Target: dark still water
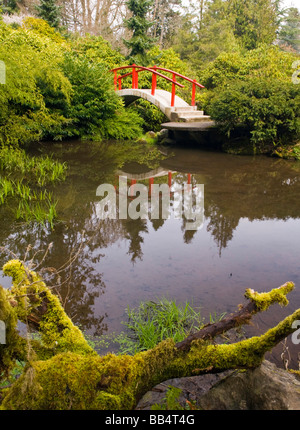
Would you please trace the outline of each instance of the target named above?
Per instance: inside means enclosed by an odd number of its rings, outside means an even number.
[[[53,275],[48,283],[60,283],[59,292],[68,313],[81,328],[91,334],[100,335],[125,330],[121,322],[126,320],[126,307],[137,307],[140,302],[165,297],[184,303],[188,300],[201,309],[203,317],[208,318],[210,313],[235,312],[239,303],[246,303],[244,292],[249,287],[261,292],[277,287],[287,281],[293,281],[297,287],[289,296],[289,306],[282,308],[277,305],[253,318],[253,324],[246,329],[249,335],[260,334],[300,307],[300,163],[261,156],[237,156],[191,148],[161,148],[163,155],[158,159],[157,154],[146,146],[114,142],[94,143],[73,142],[42,147],[41,151],[67,163],[69,167],[67,180],[55,187],[54,192],[58,199],[57,209],[61,220],[52,232],[34,224],[28,225],[13,222],[4,210],[0,214],[0,243],[22,259],[29,244],[32,248],[26,259],[32,258],[37,250],[42,251],[34,257],[36,263],[49,245],[53,243],[43,263],[43,267],[61,268],[71,257],[79,253],[71,270],[61,271],[59,279]],[[204,217],[202,229],[186,231],[184,219],[98,219],[97,210],[98,198],[95,193],[99,185],[109,183],[117,186],[119,175],[127,176],[129,185],[135,181],[146,185],[150,183],[183,184],[204,184]],[[289,338],[290,368],[297,368],[297,357],[300,345],[293,345]],[[271,358],[280,363],[280,355],[284,347],[280,345],[273,352]],[[10,257],[1,253],[1,266]],[[9,286],[9,279],[2,278],[2,285]]]

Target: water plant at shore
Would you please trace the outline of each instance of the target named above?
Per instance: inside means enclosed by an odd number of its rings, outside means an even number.
[[[196,310],[188,300],[182,304],[164,297],[155,301],[142,302],[137,308],[130,309],[128,306],[127,310],[128,320],[122,323],[127,327],[128,331],[123,337],[120,351],[133,354],[139,351],[147,350],[153,348],[162,341],[168,338],[172,338],[177,342],[182,340],[193,331],[199,330],[204,324],[204,320],[201,316],[200,310]],[[119,335],[116,340],[120,339]]]
[[[57,216],[56,207],[57,203],[53,198],[53,193],[44,188],[47,185],[52,184],[65,179],[66,175],[67,167],[65,163],[61,163],[48,156],[44,157],[29,156],[22,148],[1,147],[0,150],[0,170],[3,176],[0,176],[0,206],[5,203],[9,204],[13,211],[17,220],[23,220],[27,222],[34,220],[43,225],[49,224],[52,229]]]

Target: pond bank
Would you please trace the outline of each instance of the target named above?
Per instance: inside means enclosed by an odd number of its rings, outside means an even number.
[[[157,133],[157,142],[161,144],[173,144],[186,145],[187,142],[209,149],[218,150],[226,153],[240,155],[253,155],[262,154],[287,159],[296,160],[300,160],[300,142],[283,146],[265,145],[262,150],[256,145],[252,144],[248,136],[246,136],[243,129],[238,130],[229,137],[225,136],[214,121],[208,121],[186,123],[180,122],[170,122],[161,124],[161,131]]]

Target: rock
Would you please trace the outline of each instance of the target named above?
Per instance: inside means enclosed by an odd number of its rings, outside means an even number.
[[[274,364],[264,359],[264,362],[257,368],[250,370],[234,370],[213,374],[208,374],[199,376],[168,380],[163,383],[156,386],[142,398],[138,404],[136,409],[150,409],[154,403],[163,404],[166,393],[169,386],[173,386],[181,389],[182,391],[178,401],[184,409],[187,400],[194,402],[197,409],[208,410],[300,410],[300,378],[296,375],[278,367]]]
[[[156,137],[156,133],[153,131],[149,131],[148,133],[147,131],[147,136],[149,136],[151,138],[155,138]]]
[[[157,136],[158,142],[162,142],[165,139],[167,139],[169,134],[167,129],[164,129],[160,130],[157,134]]]
[[[212,374],[208,374],[199,376],[180,378],[170,379],[157,385],[150,391],[146,393],[137,405],[136,409],[150,410],[153,404],[162,404],[167,391],[170,387],[176,387],[182,390],[182,392],[178,400],[183,407],[186,405],[186,400],[193,402],[197,402],[197,399],[204,395],[215,385],[231,374],[236,371],[229,370],[228,371]]]

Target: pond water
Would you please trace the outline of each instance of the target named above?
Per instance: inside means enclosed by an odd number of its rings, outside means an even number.
[[[47,230],[35,224],[24,224],[13,221],[6,210],[0,211],[0,230],[1,244],[21,258],[25,257],[27,246],[32,245],[25,258],[38,261],[44,257],[43,267],[62,268],[73,255],[77,260],[70,269],[60,272],[59,293],[67,311],[75,323],[91,335],[117,333],[125,329],[121,322],[126,320],[126,307],[137,307],[140,302],[167,297],[181,303],[188,301],[200,309],[207,321],[210,313],[235,312],[239,303],[247,303],[244,294],[246,287],[260,291],[268,291],[288,281],[295,282],[296,288],[289,296],[289,306],[282,308],[276,304],[266,312],[256,315],[245,331],[250,335],[260,334],[300,307],[300,163],[261,156],[237,156],[190,147],[161,147],[160,158],[146,145],[115,142],[90,143],[86,142],[69,142],[62,144],[43,145],[39,150],[67,163],[69,168],[67,180],[53,188],[58,200],[58,210],[60,221],[53,230]],[[99,219],[97,208],[99,201],[96,192],[98,186],[107,182],[118,187],[118,176],[127,176],[129,185],[135,180],[148,186],[149,182],[172,184],[204,184],[204,215],[202,228],[188,231],[183,219]],[[300,345],[293,345],[289,338],[290,368],[297,368],[297,357]],[[269,356],[280,365],[283,345],[278,345]],[[2,276],[0,283],[7,288],[11,280]],[[9,253],[1,253],[1,266],[9,257]],[[48,282],[58,283],[53,269],[53,276]],[[46,256],[43,254],[52,243]]]

